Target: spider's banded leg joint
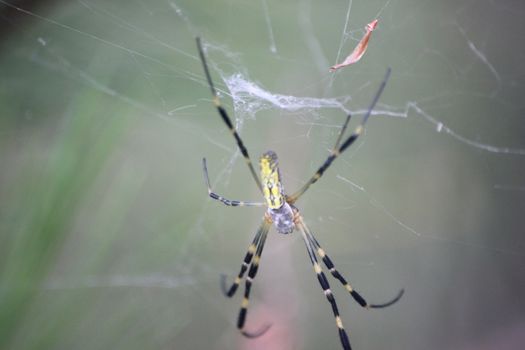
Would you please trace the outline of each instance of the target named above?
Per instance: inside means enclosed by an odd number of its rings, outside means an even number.
[[[262,235],[267,233],[269,226],[269,224],[265,219],[260,226],[252,242],[248,248],[245,256],[242,263],[240,271],[232,284],[229,288],[226,285],[226,276],[223,274],[221,274],[221,288],[226,297],[231,297],[234,295],[238,288],[242,279],[247,271],[249,266],[254,258],[254,254],[256,254]],[[256,258],[259,259],[259,257]]]
[[[265,202],[251,202],[247,201],[231,200],[223,197],[213,192],[211,188],[208,171],[206,158],[203,158],[202,163],[203,167],[203,171],[205,182],[205,184],[207,187],[209,197],[215,200],[219,201],[228,206],[236,207],[237,206],[265,206]]]
[[[308,230],[304,224],[302,218],[298,217],[298,227],[301,233],[306,246],[308,255],[310,259],[324,294],[331,306],[337,327],[341,343],[344,350],[351,350],[350,343],[346,332],[344,329],[335,298],[332,293],[328,282],[324,273],[323,272],[321,267],[318,262],[316,255],[315,246],[310,239]]]
[[[343,324],[341,319],[340,316],[337,316],[336,319],[336,323],[337,327],[341,329],[343,328]]]
[[[235,129],[225,109],[221,105],[217,92],[213,83],[209,69],[207,64],[206,59],[203,48],[199,37],[197,37],[196,40],[197,45],[200,59],[202,63],[206,78],[213,97],[213,103],[225,123],[233,135],[236,141],[237,145],[243,156],[255,181],[257,186],[262,194],[263,190],[262,185],[260,180],[253,166],[249,156],[246,148],[242,140]]]
[[[266,325],[256,332],[250,332],[243,330],[246,320],[249,303],[249,299],[253,281],[254,280],[258,270],[260,259],[264,246],[270,224],[266,218],[264,219],[262,226],[261,237],[256,243],[256,249],[253,258],[249,267],[248,275],[246,278],[244,295],[239,312],[237,322],[237,326],[243,335],[249,338],[255,338],[265,333],[269,329],[271,325]],[[249,250],[254,250],[251,246]]]
[[[290,197],[289,203],[293,203],[307,191],[309,187],[320,179],[326,170],[336,158],[344,152],[349,146],[353,144],[358,137],[363,133],[364,127],[380,97],[382,94],[390,75],[392,69],[388,68],[384,78],[373,99],[366,113],[361,122],[350,136],[344,141],[340,147],[339,146],[342,136],[346,129],[347,125],[350,120],[350,115],[348,115],[341,129],[334,148],[323,164],[311,178],[297,192],[293,193]]]
[[[353,289],[349,282],[339,273],[334,264],[330,258],[322,248],[319,243],[311,232],[306,228],[307,237],[312,245],[312,246],[316,248],[317,253],[322,260],[324,264],[329,270],[333,277],[340,281],[340,282],[351,295],[356,302],[362,307],[367,309],[384,308],[389,306],[395,303],[400,299],[403,294],[404,290],[401,290],[396,297],[389,301],[385,303],[381,304],[369,304],[357,291]]]

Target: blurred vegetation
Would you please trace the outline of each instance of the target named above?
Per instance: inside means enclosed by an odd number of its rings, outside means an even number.
[[[73,228],[77,212],[93,185],[126,127],[124,120],[119,118],[101,120],[100,115],[106,115],[108,111],[102,109],[99,94],[88,91],[83,91],[67,102],[70,107],[61,118],[52,122],[50,127],[55,130],[35,130],[34,126],[26,130],[21,124],[40,121],[3,118],[3,138],[0,153],[4,165],[10,156],[9,168],[5,169],[2,187],[2,207],[0,219],[0,255],[2,259],[0,281],[0,348],[7,349],[13,337],[27,316],[26,312],[35,296],[41,292],[45,278],[49,273],[63,247],[64,240]],[[5,116],[19,116],[24,114],[23,108],[31,97],[15,88],[10,95],[0,94],[1,114]],[[25,68],[12,62],[4,62],[13,72]],[[15,155],[9,154],[14,148],[19,148]],[[27,85],[22,84],[21,89]]]

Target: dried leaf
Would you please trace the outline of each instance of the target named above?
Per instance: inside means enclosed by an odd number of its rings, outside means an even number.
[[[375,20],[366,25],[366,33],[357,45],[349,56],[341,63],[335,65],[330,68],[332,72],[338,69],[349,65],[355,63],[359,61],[366,51],[368,44],[372,31],[376,28],[378,21],[376,18]]]

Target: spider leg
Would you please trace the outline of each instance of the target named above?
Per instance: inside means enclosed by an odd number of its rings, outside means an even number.
[[[265,206],[266,204],[262,202],[252,202],[246,201],[230,200],[223,197],[213,192],[211,188],[206,162],[206,158],[203,158],[203,170],[204,176],[208,191],[208,194],[212,199],[217,200],[228,206]]]
[[[303,222],[300,216],[297,221],[297,227],[301,233],[306,246],[307,251],[317,277],[325,295],[332,308],[338,330],[341,343],[344,350],[351,350],[350,343],[342,322],[336,302],[331,290],[327,279],[318,262],[312,242],[309,240],[306,227]]]
[[[332,261],[326,253],[322,248],[317,240],[307,226],[303,224],[307,237],[314,248],[315,248],[318,255],[334,277],[341,282],[341,283],[347,290],[351,295],[356,302],[361,306],[368,309],[377,308],[384,308],[389,306],[397,302],[401,298],[404,293],[404,289],[401,289],[396,296],[396,297],[387,302],[380,304],[370,304],[355,290],[352,287],[347,281],[337,270],[334,265]]]
[[[255,332],[250,332],[243,330],[245,323],[249,301],[250,294],[253,281],[257,273],[259,265],[261,255],[264,247],[271,221],[265,216],[264,230],[262,230],[261,237],[258,243],[256,252],[251,263],[245,283],[245,290],[244,295],[239,313],[237,322],[237,326],[243,335],[249,338],[255,338],[261,336],[271,327],[270,323],[265,325]]]
[[[250,158],[247,150],[243,142],[232,123],[226,111],[222,106],[216,90],[211,77],[202,46],[201,41],[199,37],[197,37],[196,40],[200,58],[202,63],[203,67],[213,98],[213,102],[223,120],[234,137],[240,151],[243,156],[256,183],[262,194],[263,191],[262,184],[253,166],[252,162]]]
[[[308,190],[310,186],[316,182],[330,166],[334,160],[346,150],[349,146],[353,144],[358,137],[363,133],[365,125],[371,114],[383,91],[389,78],[391,72],[391,68],[388,68],[384,78],[366,113],[361,122],[350,136],[339,146],[343,134],[350,119],[350,115],[349,114],[341,130],[334,148],[328,157],[325,161],[303,187],[287,198],[288,203],[292,204]]]
[[[338,137],[334,146],[330,153],[332,153],[336,152],[337,148],[338,149],[343,136],[346,130],[351,118],[351,114],[349,113],[347,116],[345,121],[339,132]]]
[[[249,246],[246,254],[242,263],[240,271],[232,284],[228,289],[226,286],[226,276],[221,274],[221,288],[226,297],[232,297],[235,293],[251,262],[259,244],[261,236],[264,232],[268,232],[270,226],[266,219],[260,225],[252,242]]]

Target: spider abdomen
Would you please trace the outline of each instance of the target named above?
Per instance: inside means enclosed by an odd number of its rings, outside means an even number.
[[[268,208],[267,212],[271,218],[276,229],[279,233],[283,234],[287,234],[292,233],[295,227],[294,220],[294,214],[293,210],[290,205],[285,201],[280,208],[276,209]]]

